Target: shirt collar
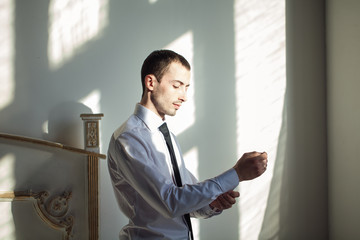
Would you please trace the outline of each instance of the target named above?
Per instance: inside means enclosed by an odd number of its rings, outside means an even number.
[[[135,115],[141,119],[147,126],[151,131],[158,131],[159,126],[161,126],[164,122],[159,116],[154,113],[154,112],[138,103],[135,108],[134,115]]]

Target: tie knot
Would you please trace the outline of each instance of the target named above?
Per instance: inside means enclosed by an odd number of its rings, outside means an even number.
[[[169,136],[170,135],[169,132],[168,128],[166,123],[163,123],[159,128],[159,129],[165,137]]]

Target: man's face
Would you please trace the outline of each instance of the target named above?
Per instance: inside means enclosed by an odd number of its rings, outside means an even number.
[[[187,100],[187,90],[190,84],[190,71],[188,70],[178,62],[171,63],[167,72],[165,73],[160,81],[155,81],[153,91],[151,95],[151,100],[155,108],[155,111],[163,120],[166,115],[174,116],[179,108],[180,108],[181,104]]]

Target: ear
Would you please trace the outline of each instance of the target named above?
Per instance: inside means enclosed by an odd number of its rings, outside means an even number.
[[[153,74],[149,74],[145,76],[144,83],[145,81],[145,87],[149,90],[147,91],[151,91],[153,90],[157,80],[156,79],[154,75]]]

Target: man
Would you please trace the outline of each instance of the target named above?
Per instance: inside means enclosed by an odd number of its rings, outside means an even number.
[[[120,231],[120,239],[191,239],[192,237],[190,217],[207,218],[220,214],[222,210],[230,208],[235,203],[239,193],[233,190],[240,181],[248,180],[258,177],[266,170],[267,162],[267,154],[255,152],[245,153],[236,163],[234,167],[216,177],[200,182],[186,169],[179,146],[174,135],[168,136],[164,133],[166,118],[166,114],[173,117],[186,99],[187,90],[190,85],[190,66],[184,57],[170,50],[159,50],[153,52],[145,59],[141,71],[141,76],[143,91],[141,101],[136,106],[134,114],[119,128],[114,133],[110,141],[108,153],[108,166],[116,197],[121,210],[129,219],[129,223]]]

